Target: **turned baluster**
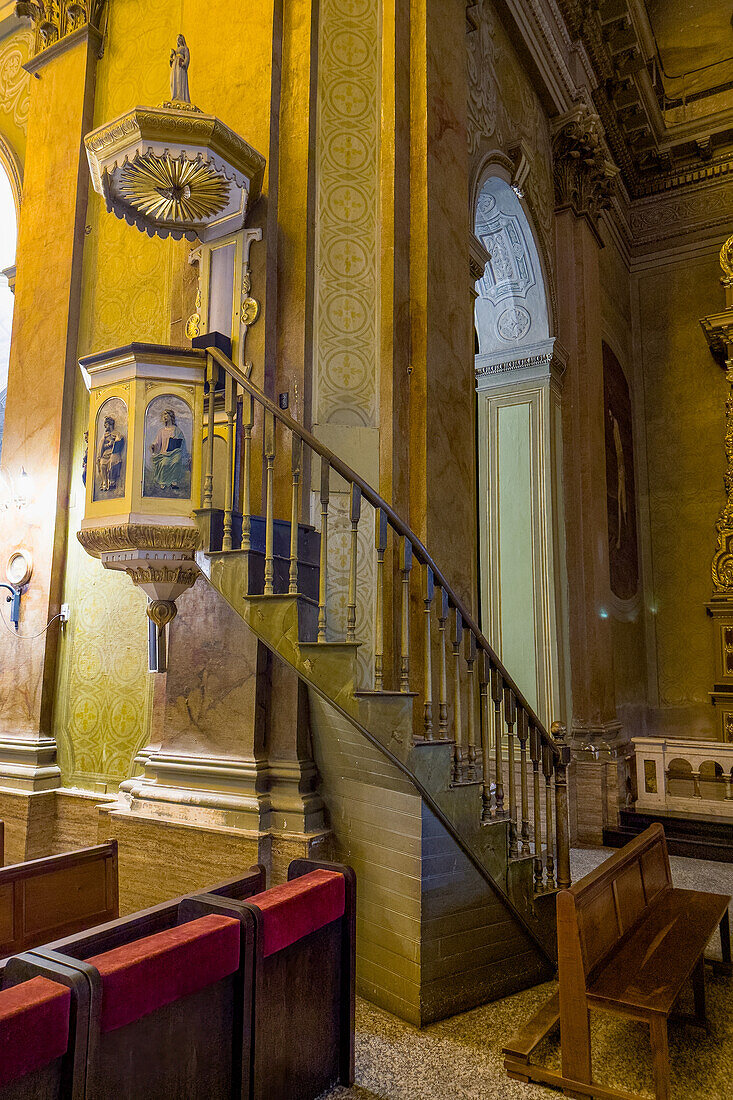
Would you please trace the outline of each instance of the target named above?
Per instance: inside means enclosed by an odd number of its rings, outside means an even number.
[[[424,708],[424,735],[427,740],[434,740],[433,724],[432,663],[431,634],[431,610],[434,597],[434,575],[429,565],[424,566],[425,573],[424,598],[424,642],[425,652],[424,656],[425,670],[424,693],[425,697]]]
[[[413,557],[412,543],[405,537],[401,540],[400,551],[400,570],[402,577],[401,649],[400,676],[400,691],[409,693],[410,687],[409,677],[410,661],[410,593],[409,588]]]
[[[382,691],[384,687],[383,671],[384,649],[384,560],[387,547],[388,527],[387,515],[383,510],[378,508],[375,513],[375,544],[377,552],[376,603],[375,611],[376,617],[375,644],[375,670],[374,687],[375,691]]]
[[[520,748],[520,773],[521,795],[521,845],[520,850],[522,855],[530,854],[529,835],[529,829],[527,755],[527,745],[529,729],[528,716],[524,708],[520,708],[517,723],[517,732]]]
[[[461,661],[460,652],[463,630],[463,620],[460,612],[456,607],[455,616],[453,642],[454,676],[454,781],[460,780],[464,756],[461,689],[460,663]]]
[[[517,810],[516,787],[515,758],[515,740],[514,727],[516,719],[516,701],[513,691],[508,687],[504,688],[504,713],[507,730],[507,747],[509,791],[510,843],[510,857],[514,858],[518,855],[517,830]]]
[[[319,601],[317,638],[318,642],[327,642],[327,614],[326,610],[327,590],[328,534],[328,517],[330,478],[330,465],[326,457],[321,457],[320,497],[321,511],[320,552],[319,585]]]
[[[438,611],[440,650],[440,683],[439,706],[439,739],[448,739],[449,734],[448,727],[447,665],[447,646],[446,637],[449,608],[448,595],[444,588],[440,588],[440,601]]]
[[[206,469],[204,481],[203,509],[211,509],[213,505],[214,450],[215,424],[215,390],[218,377],[218,368],[210,354],[207,358],[206,379],[208,387],[207,444],[206,451]]]
[[[225,504],[222,548],[226,551],[232,549],[233,541],[232,537],[234,498],[235,431],[234,426],[236,411],[236,382],[231,375],[225,372],[225,402],[227,453],[227,464],[225,484]]]
[[[266,409],[264,426],[266,471],[266,483],[265,487],[266,497],[265,557],[264,574],[264,595],[274,595],[274,473],[275,451],[275,422],[273,413]]]
[[[495,817],[506,817],[504,805],[503,767],[502,756],[502,726],[501,705],[503,693],[503,680],[498,670],[491,666],[491,692],[494,705],[494,736],[495,758]]]
[[[542,843],[541,785],[540,780],[541,748],[541,737],[539,729],[533,724],[530,730],[530,756],[533,768],[533,807],[534,829],[534,869],[535,891],[542,890],[544,869]]]
[[[244,394],[243,409],[243,506],[242,549],[248,552],[251,548],[251,464],[252,442],[252,430],[254,422],[254,399],[248,392]]]
[[[488,822],[492,818],[491,801],[490,764],[491,756],[490,747],[491,723],[488,698],[488,692],[491,673],[490,660],[486,651],[482,649],[479,653],[479,660],[480,730],[483,770],[482,781],[482,822]]]
[[[302,441],[296,433],[292,433],[291,442],[291,461],[292,483],[291,516],[290,549],[289,584],[288,590],[289,594],[298,594],[298,552],[300,501],[299,500],[301,471],[302,467]]]
[[[466,636],[465,654],[467,667],[467,749],[468,779],[475,780],[476,768],[476,743],[475,720],[475,687],[474,670],[476,655],[476,638],[473,631],[469,629]]]
[[[547,850],[546,861],[546,885],[548,889],[555,889],[553,842],[553,832],[552,779],[554,767],[554,756],[551,743],[544,742],[542,747],[543,771],[545,778],[545,817]]]
[[[361,489],[353,483],[351,487],[350,506],[351,538],[349,578],[347,604],[347,624],[346,641],[351,642],[356,641],[356,602],[358,551],[358,527],[361,511],[361,501],[362,497]]]
[[[566,729],[561,723],[555,722],[551,728],[558,752],[555,763],[555,803],[557,850],[557,884],[559,889],[568,889],[571,884],[567,775],[567,770],[570,760],[570,747],[565,743]]]

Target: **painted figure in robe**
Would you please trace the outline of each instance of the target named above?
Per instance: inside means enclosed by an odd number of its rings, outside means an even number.
[[[188,79],[188,70],[190,62],[190,52],[186,44],[183,34],[178,36],[176,48],[172,49],[170,57],[171,73],[171,100],[175,102],[190,103]]]
[[[100,491],[105,492],[115,491],[120,474],[124,441],[124,437],[115,430],[115,419],[110,416],[104,418],[104,430],[97,459],[97,470],[100,481]]]
[[[177,424],[175,413],[169,408],[162,413],[162,426],[150,448],[152,455],[153,474],[157,485],[163,490],[171,490],[175,493],[185,489],[187,482],[187,472],[190,464],[184,436]]]

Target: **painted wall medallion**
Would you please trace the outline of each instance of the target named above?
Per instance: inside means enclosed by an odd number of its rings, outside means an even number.
[[[186,499],[191,498],[191,457],[193,416],[190,406],[179,396],[164,394],[155,397],[147,407],[145,415],[145,462],[143,484],[143,497]]]
[[[611,590],[620,600],[632,599],[637,594],[639,575],[631,396],[627,380],[617,358],[608,346],[603,344],[606,471],[610,577]]]
[[[128,414],[126,402],[121,397],[111,397],[102,403],[97,414],[95,438],[93,500],[98,501],[124,498],[125,493],[127,437],[128,431]]]

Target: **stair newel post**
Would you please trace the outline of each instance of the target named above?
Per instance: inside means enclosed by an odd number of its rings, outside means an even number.
[[[510,857],[515,858],[519,853],[517,838],[517,809],[516,786],[515,757],[515,737],[514,728],[517,712],[516,699],[512,690],[505,686],[504,691],[504,712],[507,729],[507,744],[509,795],[510,839]]]
[[[427,740],[434,740],[433,723],[433,697],[432,674],[431,623],[431,612],[434,595],[434,576],[430,565],[425,565],[424,608],[425,679],[424,726],[424,735]]]
[[[567,770],[570,759],[570,747],[565,743],[566,729],[561,723],[556,722],[550,727],[558,753],[555,763],[555,797],[557,869],[557,884],[560,889],[566,889],[571,885],[570,852],[568,810]]]
[[[485,650],[480,649],[478,659],[480,706],[480,731],[483,769],[482,782],[482,823],[492,819],[490,770],[491,758],[491,725],[488,696],[489,683],[491,672],[489,657]]]
[[[448,739],[449,734],[448,727],[447,663],[447,646],[446,635],[449,612],[448,596],[445,589],[441,588],[438,612],[440,647],[440,683],[439,706],[439,739]]]
[[[541,752],[541,737],[539,729],[533,724],[530,730],[530,756],[533,768],[533,807],[534,829],[534,868],[535,890],[539,891],[542,887],[544,870],[542,846],[542,812],[540,774]]]
[[[459,781],[461,777],[464,755],[462,709],[461,686],[461,657],[460,653],[463,631],[463,619],[460,611],[456,607],[455,612],[455,626],[453,639],[454,675],[454,736],[455,740],[454,749],[454,781]]]
[[[275,420],[272,412],[265,410],[264,421],[264,446],[266,465],[266,481],[265,485],[266,501],[265,556],[264,572],[264,595],[274,595],[274,473],[275,451]]]
[[[553,841],[554,830],[553,825],[552,778],[554,767],[554,757],[552,744],[548,742],[543,742],[542,751],[543,772],[545,777],[545,816],[547,852],[546,859],[546,885],[548,889],[555,889]]]
[[[227,463],[225,487],[225,504],[222,547],[224,551],[232,550],[232,535],[234,500],[235,433],[234,426],[236,411],[236,381],[227,371],[224,378],[225,391],[226,438],[227,446]]]
[[[402,580],[401,646],[400,677],[400,691],[409,693],[410,687],[409,675],[410,665],[410,576],[413,559],[413,551],[412,544],[409,539],[403,536],[400,547],[399,563]]]
[[[470,627],[466,635],[465,656],[467,668],[467,748],[468,778],[475,779],[476,773],[476,737],[475,714],[475,681],[474,672],[476,656],[476,638]]]
[[[384,672],[383,668],[384,656],[384,560],[387,547],[388,529],[387,517],[381,508],[377,508],[375,515],[375,543],[377,554],[376,603],[375,612],[376,619],[375,626],[375,664],[374,691],[380,691],[384,690]]]
[[[214,449],[215,425],[215,391],[218,378],[218,369],[212,356],[207,355],[206,380],[208,388],[206,461],[202,507],[210,510],[213,506]]]
[[[522,856],[530,854],[529,834],[527,752],[527,745],[529,729],[529,721],[527,713],[524,709],[520,707],[517,724],[517,732],[520,748],[521,815],[521,845],[520,850]]]
[[[243,404],[243,503],[242,549],[248,552],[251,548],[251,468],[252,446],[252,431],[254,423],[254,398],[249,392],[245,392]]]
[[[327,613],[326,609],[327,591],[328,537],[328,516],[330,481],[330,465],[326,457],[321,457],[320,497],[321,515],[319,584],[319,598],[317,642],[327,642]]]
[[[506,817],[504,806],[503,768],[502,755],[502,722],[501,707],[503,692],[503,681],[498,669],[491,667],[491,692],[494,705],[494,736],[495,758],[495,813],[497,818]]]
[[[300,482],[302,466],[302,439],[293,431],[291,438],[291,462],[292,484],[290,544],[289,594],[298,594],[298,550],[300,503]]]
[[[361,490],[357,485],[352,483],[350,498],[350,518],[351,528],[349,577],[347,603],[347,627],[346,638],[347,642],[354,642],[356,638],[356,605],[357,583],[358,547],[358,525],[360,520],[362,495]]]

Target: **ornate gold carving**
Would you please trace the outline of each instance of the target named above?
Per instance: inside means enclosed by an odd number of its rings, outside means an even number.
[[[191,340],[201,334],[201,318],[199,313],[195,313],[190,315],[186,322],[185,331],[186,337]]]
[[[156,600],[148,603],[147,610],[147,615],[156,626],[161,630],[174,619],[177,613],[177,608],[174,601]]]
[[[136,585],[169,584],[184,585],[188,587],[192,586],[200,575],[198,567],[182,567],[168,568],[164,566],[156,568],[147,566],[126,568],[125,572]],[[161,603],[169,601],[156,601]]]
[[[562,120],[556,129],[553,140],[553,167],[556,201],[558,210],[570,208],[579,216],[586,216],[594,227],[602,210],[610,206],[615,189],[619,170],[608,158],[600,118],[583,104]]]
[[[228,201],[230,186],[227,180],[207,164],[197,159],[173,158],[168,155],[160,156],[148,153],[128,164],[122,171],[120,192],[131,205],[151,218],[186,222],[206,219],[221,211]]]
[[[721,270],[723,271],[723,277],[721,280],[722,285],[727,288],[733,286],[733,235],[726,240],[721,249],[719,258]]]
[[[35,28],[34,54],[38,54],[61,39],[86,25],[91,25],[99,29],[105,0],[26,0],[22,2],[18,0],[15,6],[16,15],[30,18]]]
[[[251,297],[244,297],[241,306],[241,317],[242,323],[246,326],[250,326],[255,323],[259,315],[260,307],[259,302],[255,299]]]
[[[102,553],[143,548],[154,550],[172,550],[193,554],[200,545],[200,535],[197,528],[146,524],[128,524],[83,529],[77,533],[77,538],[86,551],[96,558]]]
[[[729,369],[725,374],[730,387],[726,403],[726,428],[724,444],[726,459],[726,470],[724,474],[724,484],[726,495],[726,501],[716,521],[717,541],[717,548],[712,565],[712,577],[715,593],[733,593],[733,370]]]
[[[185,102],[178,100],[164,101],[160,106],[164,109],[170,109],[191,112],[200,114],[203,113],[200,108],[191,103]]]

